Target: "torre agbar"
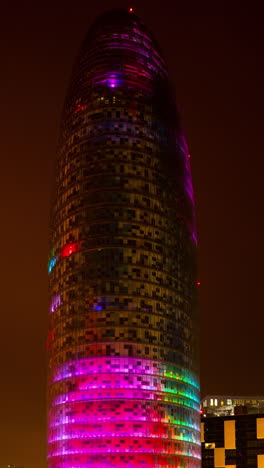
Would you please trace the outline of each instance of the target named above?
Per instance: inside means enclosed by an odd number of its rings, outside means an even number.
[[[48,468],[124,468],[200,468],[199,382],[197,377],[196,256],[196,237],[194,223],[194,208],[189,155],[168,81],[166,64],[153,37],[133,11],[114,10],[101,15],[91,27],[83,43],[74,68],[64,107],[57,158],[55,192],[51,215],[50,254],[48,267],[50,290],[48,349],[49,358],[48,421]]]

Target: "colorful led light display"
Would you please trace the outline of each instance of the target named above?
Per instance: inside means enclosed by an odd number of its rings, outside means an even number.
[[[178,114],[170,94],[166,66],[155,41],[131,8],[128,12],[116,10],[100,17],[91,28],[82,46],[65,104],[56,175],[56,196],[52,207],[51,242],[53,254],[49,263],[50,295],[49,334],[47,343],[49,360],[48,468],[200,468],[199,381],[197,375],[195,298],[197,289],[195,271],[196,239],[194,216],[194,201],[187,145],[180,127]],[[58,263],[54,253],[60,252]]]

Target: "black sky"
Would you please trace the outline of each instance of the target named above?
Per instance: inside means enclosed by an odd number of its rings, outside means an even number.
[[[264,266],[263,177],[263,15],[262,2],[211,2],[188,0],[184,2],[154,0],[114,2],[110,1],[31,1],[1,2],[0,21],[1,73],[0,77],[1,165],[1,267],[0,392],[0,465],[9,463],[24,464],[25,468],[45,468],[45,378],[46,372],[45,347],[47,320],[47,282],[48,222],[52,179],[61,110],[75,56],[88,27],[98,14],[113,7],[133,7],[156,36],[167,60],[190,150],[196,201],[199,242],[199,265],[201,330],[201,372],[202,394],[264,394],[263,351],[264,322],[263,297]]]

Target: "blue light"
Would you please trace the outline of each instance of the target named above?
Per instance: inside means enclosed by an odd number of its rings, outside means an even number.
[[[57,262],[57,257],[54,257],[50,259],[48,265],[48,273],[52,273],[51,272],[53,268]]]

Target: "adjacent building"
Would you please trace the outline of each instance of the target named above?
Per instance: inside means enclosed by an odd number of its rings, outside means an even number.
[[[47,343],[49,358],[48,468],[114,467],[145,468],[200,468],[200,409],[197,355],[196,273],[196,240],[193,193],[190,168],[190,157],[170,88],[166,65],[155,40],[133,11],[114,10],[99,17],[88,32],[75,65],[63,113],[56,171],[55,191],[51,217],[49,272],[50,286],[49,331]]]
[[[225,416],[237,414],[251,414],[264,413],[264,396],[238,396],[214,395],[210,395],[203,398],[201,404],[203,414],[207,416]]]
[[[202,467],[205,468],[264,468],[264,414],[246,414],[248,415],[225,416],[207,417],[203,416],[201,426],[202,454]]]

